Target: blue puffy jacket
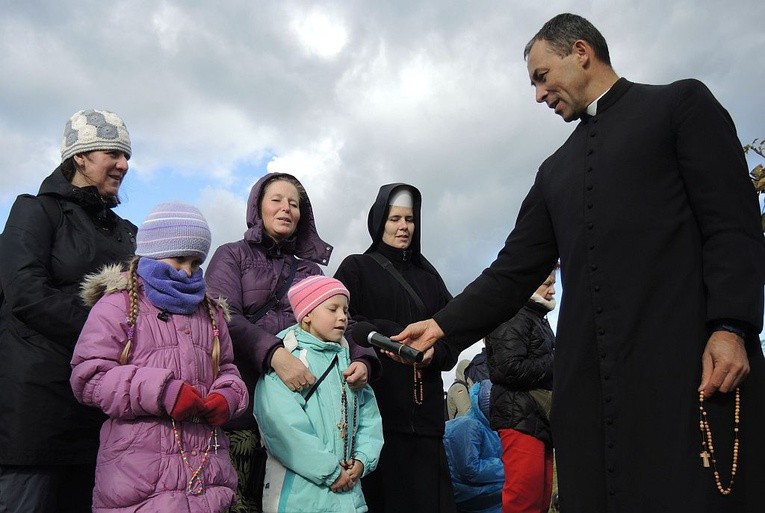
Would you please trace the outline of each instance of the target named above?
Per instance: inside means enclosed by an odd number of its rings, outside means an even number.
[[[501,458],[502,448],[499,436],[490,428],[488,420],[479,407],[479,391],[481,386],[491,386],[488,380],[473,385],[470,390],[471,408],[466,414],[446,422],[444,441],[455,497],[459,510],[466,513],[501,513],[501,496],[504,479],[504,470]]]

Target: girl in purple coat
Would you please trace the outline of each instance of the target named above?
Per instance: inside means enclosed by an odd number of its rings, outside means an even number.
[[[115,265],[87,278],[82,288],[83,300],[94,304],[76,345],[72,362],[71,386],[78,401],[102,409],[109,417],[101,429],[93,503],[93,512],[170,511],[180,513],[225,511],[234,501],[237,479],[228,454],[228,441],[218,427],[243,411],[248,403],[247,390],[233,362],[233,352],[224,309],[207,297],[201,266],[209,250],[211,238],[207,222],[197,208],[180,202],[158,204],[138,231],[136,257],[125,274]]]

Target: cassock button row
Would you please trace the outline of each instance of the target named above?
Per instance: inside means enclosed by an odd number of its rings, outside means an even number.
[[[605,399],[605,401],[606,403],[610,403],[612,401],[612,397],[611,396],[607,396]],[[613,443],[612,441],[609,445],[609,447],[613,447]]]
[[[611,418],[607,418],[609,419],[606,419],[606,424],[609,426],[613,425],[613,420]]]
[[[601,359],[605,359],[606,355],[606,352],[605,351],[601,351],[600,353],[600,357]]]
[[[596,309],[596,313],[601,313],[603,312],[603,308],[601,307],[597,307]]]
[[[600,335],[604,335],[605,334],[605,330],[602,328],[601,327],[598,331],[599,336]]]
[[[600,291],[600,286],[598,285],[596,285],[593,287],[596,292],[599,291]]]
[[[594,271],[596,271],[598,268],[598,266],[594,264],[591,265],[591,270]]]
[[[593,189],[593,185],[589,184],[586,187],[587,190],[590,191]]]
[[[592,209],[593,208],[593,204],[592,203],[588,203],[587,206],[588,209]]]
[[[592,155],[594,152],[594,148],[593,150],[592,148],[587,151],[587,155]]]
[[[590,222],[590,223],[587,224],[587,226],[588,230],[592,230],[594,226],[594,224]]]
[[[595,131],[593,131],[588,135],[592,138],[596,136],[597,134],[597,132]]]
[[[607,375],[604,375],[603,379],[605,380],[603,381],[608,381],[610,379],[610,375],[609,374],[605,374]]]

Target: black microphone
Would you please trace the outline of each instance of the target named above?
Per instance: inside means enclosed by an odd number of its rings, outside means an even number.
[[[377,332],[376,327],[372,324],[364,321],[355,323],[352,329],[352,337],[357,344],[364,347],[369,347],[373,345],[377,347],[394,353],[408,361],[414,363],[418,363],[422,361],[423,357],[423,353],[410,347],[395,341]]]

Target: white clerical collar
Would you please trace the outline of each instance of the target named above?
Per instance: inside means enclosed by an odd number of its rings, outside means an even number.
[[[586,113],[590,116],[595,116],[597,113],[597,104],[600,99],[611,89],[609,88],[590,104],[588,105],[586,109]]]

